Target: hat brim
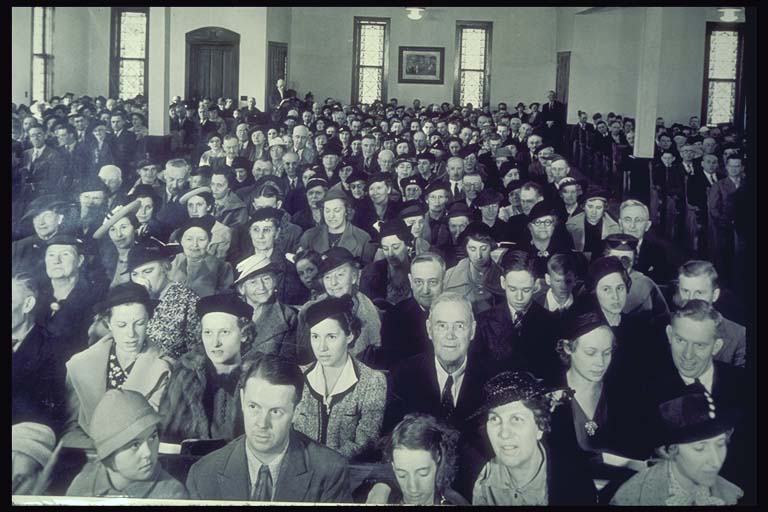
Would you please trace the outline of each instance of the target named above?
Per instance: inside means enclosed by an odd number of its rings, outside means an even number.
[[[153,412],[144,416],[138,420],[132,423],[125,429],[113,436],[105,442],[96,445],[97,455],[102,461],[121,448],[130,442],[139,434],[153,425],[158,425],[162,423],[162,418],[158,413],[153,411]]]
[[[275,262],[272,261],[264,267],[254,270],[243,275],[238,278],[234,281],[232,286],[235,287],[251,278],[261,274],[268,273],[274,273],[279,274],[283,272],[283,269]]]
[[[33,208],[26,212],[21,218],[21,222],[25,222],[27,220],[32,219],[39,214],[46,211],[53,211],[54,208],[62,207],[67,205],[67,202],[57,200],[52,202],[47,205]]]
[[[467,418],[468,421],[472,421],[476,420],[483,415],[488,413],[491,409],[522,400],[518,398],[512,399],[501,396],[496,399],[486,403],[481,406]],[[571,388],[564,386],[562,387],[543,387],[541,391],[535,395],[526,398],[526,400],[530,400],[530,399],[545,395],[549,395],[561,391],[567,393]]]
[[[195,196],[207,192],[211,192],[210,187],[202,186],[203,187],[198,187],[186,193],[179,198],[179,203],[184,204],[190,199]]]
[[[674,444],[683,444],[692,443],[712,438],[722,434],[733,428],[737,418],[737,415],[733,413],[720,413],[716,418],[701,424],[685,428],[677,429],[665,428],[659,441],[659,446],[666,446]]]
[[[135,199],[130,203],[122,207],[109,219],[102,224],[92,235],[94,239],[99,239],[108,233],[109,229],[120,220],[130,214],[135,214],[139,209],[141,205],[141,201],[139,199]]]

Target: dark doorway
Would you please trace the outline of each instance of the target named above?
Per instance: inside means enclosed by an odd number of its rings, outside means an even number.
[[[266,90],[265,99],[267,103],[270,101],[270,95],[273,90],[278,79],[284,79],[286,82],[286,89],[288,89],[287,83],[288,79],[288,69],[287,65],[288,47],[286,43],[281,43],[268,41],[267,77],[266,84]]]
[[[570,61],[571,51],[559,52],[557,54],[556,83],[555,91],[556,93],[556,99],[564,104],[566,113],[568,112],[567,108],[568,100],[569,77]]]
[[[185,94],[188,99],[194,98],[198,100],[206,96],[211,97],[215,103],[218,97],[232,98],[237,104],[238,94],[239,68],[239,49],[240,35],[227,29],[216,27],[205,27],[186,33],[186,85]]]

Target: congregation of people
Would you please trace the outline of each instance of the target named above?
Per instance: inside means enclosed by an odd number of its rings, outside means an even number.
[[[262,112],[254,100],[175,97],[167,109],[169,133],[149,136],[146,101],[67,95],[42,103],[12,106],[12,479],[13,494],[244,501],[477,505],[730,505],[755,501],[754,435],[748,420],[755,410],[744,369],[755,352],[744,326],[745,237],[751,223],[744,135],[732,125],[703,126],[695,115],[685,124],[656,120],[654,157],[634,156],[635,122],[627,115],[578,112],[577,124],[566,124],[566,109],[549,90],[546,101],[514,107],[400,104],[394,99],[369,105],[300,97],[280,80]],[[64,463],[72,452],[82,454],[81,464]]]

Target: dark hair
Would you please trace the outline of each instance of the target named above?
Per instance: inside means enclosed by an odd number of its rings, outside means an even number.
[[[244,390],[246,386],[247,382],[250,378],[260,378],[265,380],[272,385],[289,385],[295,387],[295,392],[293,401],[294,405],[298,405],[302,397],[304,386],[304,376],[300,368],[297,364],[277,355],[271,354],[258,354],[252,359],[246,360],[242,366],[242,372],[238,388]]]
[[[412,413],[405,416],[388,437],[384,439],[384,458],[386,462],[393,462],[393,450],[402,447],[413,450],[424,450],[430,453],[437,466],[435,482],[436,491],[441,493],[450,486],[455,474],[456,464],[456,451],[459,433],[430,415],[419,413]]]
[[[200,176],[207,180],[210,180],[212,176],[214,171],[212,167],[207,165],[203,165],[193,169],[190,173],[190,176]]]
[[[332,319],[338,322],[345,334],[354,336],[347,348],[353,348],[361,333],[362,327],[362,321],[356,316],[352,310],[353,304],[352,299],[349,295],[345,295],[338,299],[329,297],[313,304],[309,307],[320,305],[327,301],[349,300],[349,304],[348,309],[344,311],[339,311],[327,314],[324,319]]]
[[[77,132],[76,128],[72,125],[68,123],[62,123],[57,125],[55,129],[58,130],[63,129],[67,131],[67,133],[75,137],[77,137]]]
[[[564,276],[570,273],[577,274],[577,266],[575,257],[569,254],[559,253],[561,254],[555,254],[550,257],[547,263],[547,271],[556,273]]]
[[[502,276],[506,277],[509,272],[516,271],[527,271],[535,280],[537,276],[535,259],[529,252],[520,250],[508,250],[502,257],[500,261],[502,269]]]

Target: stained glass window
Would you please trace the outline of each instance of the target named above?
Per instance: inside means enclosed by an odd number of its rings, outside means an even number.
[[[46,101],[52,94],[52,75],[53,61],[52,40],[54,7],[34,7],[32,15],[32,72],[31,95],[32,101]]]
[[[470,103],[475,107],[481,107],[487,100],[488,94],[486,77],[488,73],[487,63],[490,56],[486,54],[489,50],[490,24],[465,24],[461,22],[457,22],[459,45],[457,50],[459,54],[458,63],[458,82],[456,86],[455,100],[459,105],[464,106]]]
[[[720,123],[732,123],[736,121],[739,72],[739,60],[741,52],[741,38],[738,29],[732,29],[708,27],[707,48],[708,59],[705,71],[705,88],[706,124],[713,125]]]
[[[386,88],[385,75],[386,58],[388,41],[387,39],[388,19],[363,19],[355,18],[356,41],[354,71],[353,101],[363,103],[370,104],[377,100],[383,100]]]
[[[146,95],[147,88],[145,73],[146,68],[147,52],[148,8],[132,8],[128,9],[114,8],[113,20],[116,25],[113,28],[115,36],[113,49],[115,53],[113,60],[112,77],[110,91],[110,96],[125,99],[133,98],[139,95]]]

